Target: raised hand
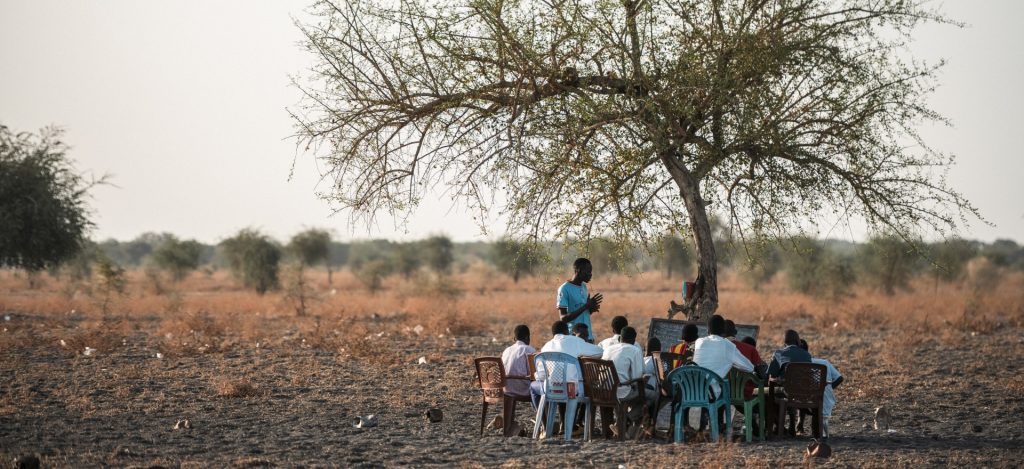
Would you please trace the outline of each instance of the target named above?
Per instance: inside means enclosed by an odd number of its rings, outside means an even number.
[[[597,293],[588,299],[589,308],[588,308],[591,312],[595,312],[599,311],[601,304],[603,300],[603,296],[601,293]]]

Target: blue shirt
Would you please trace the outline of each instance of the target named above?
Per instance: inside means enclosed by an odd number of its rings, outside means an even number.
[[[588,297],[588,289],[586,283],[582,283],[578,286],[570,282],[566,282],[559,287],[557,295],[557,308],[565,308],[567,313],[571,313],[587,303]],[[594,334],[590,316],[590,311],[588,308],[573,320],[568,322],[569,330],[571,334],[576,323],[581,323],[587,326],[590,340],[593,340]]]

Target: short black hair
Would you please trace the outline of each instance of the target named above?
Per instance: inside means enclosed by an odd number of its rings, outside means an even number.
[[[589,332],[589,328],[587,324],[580,322],[582,323],[578,323],[574,324],[572,333],[573,332],[574,334],[585,330]]]
[[[725,333],[724,337],[734,337],[739,333],[733,320],[725,320]]]
[[[683,327],[682,334],[682,340],[686,342],[692,342],[698,339],[699,335],[699,331],[697,325],[693,324],[687,324]]]
[[[637,331],[632,327],[628,326],[623,328],[621,332],[621,338],[619,342],[629,344],[634,344],[637,336]]]
[[[574,269],[577,270],[581,268],[586,265],[592,265],[591,261],[590,260],[586,258],[580,257],[575,260],[573,264]]]
[[[611,325],[612,329],[615,334],[620,334],[624,327],[628,326],[628,320],[623,316],[616,316],[611,320]]]
[[[516,340],[519,340],[524,342],[528,342],[530,337],[530,331],[528,326],[520,324],[516,326],[514,330],[514,335]]]
[[[798,333],[794,330],[790,329],[785,331],[784,341],[785,345],[799,345],[800,338]]]
[[[712,316],[709,322],[708,329],[709,335],[715,335],[722,336],[725,331],[725,322],[724,318],[720,315],[716,315],[718,314]]]
[[[558,320],[553,323],[551,329],[552,335],[556,335],[560,334],[564,335],[568,335],[569,333],[568,323],[564,321]]]
[[[799,347],[803,349],[804,350],[809,352],[809,349],[807,341],[803,339],[800,339],[799,342]]]
[[[661,352],[661,344],[660,340],[656,337],[650,337],[647,343],[647,354],[649,355],[654,352]]]
[[[755,347],[757,346],[757,342],[755,338],[750,336],[749,336],[742,338],[741,342],[748,344]]]

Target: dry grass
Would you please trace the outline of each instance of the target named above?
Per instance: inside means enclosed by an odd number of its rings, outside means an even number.
[[[214,385],[214,389],[219,397],[228,398],[242,398],[259,396],[263,394],[249,379],[217,379]]]

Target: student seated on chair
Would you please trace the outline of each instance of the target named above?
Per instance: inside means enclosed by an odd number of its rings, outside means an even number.
[[[722,379],[726,379],[731,368],[736,368],[742,371],[751,372],[755,369],[753,364],[741,354],[733,342],[724,338],[725,330],[725,319],[719,315],[713,315],[709,323],[708,335],[696,341],[694,347],[694,363],[713,372]],[[716,381],[711,384],[712,399],[717,398],[723,391]],[[724,421],[725,409],[724,407],[719,410],[719,422]]]
[[[609,345],[604,351],[602,359],[611,361],[614,365],[621,384],[622,383],[642,377],[644,366],[641,348],[635,345],[636,329],[626,326],[621,332],[621,338],[619,343]],[[636,401],[639,396],[639,390],[636,386],[620,385],[616,395],[620,402],[627,402]],[[643,407],[636,404],[629,409],[629,419],[636,421],[642,415]],[[655,396],[654,392],[649,394],[645,392],[644,396],[648,399],[645,405],[653,404]],[[645,382],[639,385],[644,386]]]
[[[613,335],[601,341],[598,345],[603,348],[606,348],[612,344],[620,342],[621,333],[622,329],[628,326],[628,320],[623,316],[615,316],[610,323],[613,331]]]
[[[552,326],[552,337],[542,348],[540,352],[562,352],[574,357],[585,356],[599,356],[604,352],[599,346],[589,343],[578,337],[569,334],[569,328],[567,322],[559,320],[554,322]],[[543,367],[538,365],[535,372],[535,380],[530,387],[535,409],[539,402],[540,398],[544,391],[543,384],[547,376],[547,372]],[[566,381],[576,380],[576,387],[578,396],[583,394],[582,373],[577,364],[566,370]]]
[[[770,364],[767,371],[769,377],[777,379],[783,377],[786,365],[790,363],[811,363],[811,357],[809,353],[799,347],[800,336],[795,330],[786,330],[784,337],[784,342],[785,346],[774,353]]]
[[[683,360],[674,360],[669,366],[669,370],[674,369],[691,361],[693,356],[694,345],[698,338],[698,327],[694,324],[686,324],[682,331],[681,337],[682,341],[670,347],[669,352],[678,354],[684,356]]]
[[[502,360],[505,370],[506,376],[529,376],[529,367],[526,355],[536,353],[535,347],[530,346],[530,331],[527,325],[517,325],[514,330],[514,334],[515,342],[504,350],[502,354]],[[529,395],[530,381],[514,379],[516,380],[508,380],[505,389],[506,393],[518,395]]]
[[[814,357],[812,356],[811,363],[823,365],[827,368],[827,374],[826,378],[827,382],[824,393],[822,407],[822,424],[824,430],[822,436],[828,438],[828,422],[836,403],[834,388],[839,386],[843,382],[844,378],[836,368],[826,359]],[[802,433],[805,411],[802,411],[798,422],[798,431]],[[802,349],[809,352],[809,348],[806,340],[801,339],[799,344]]]

